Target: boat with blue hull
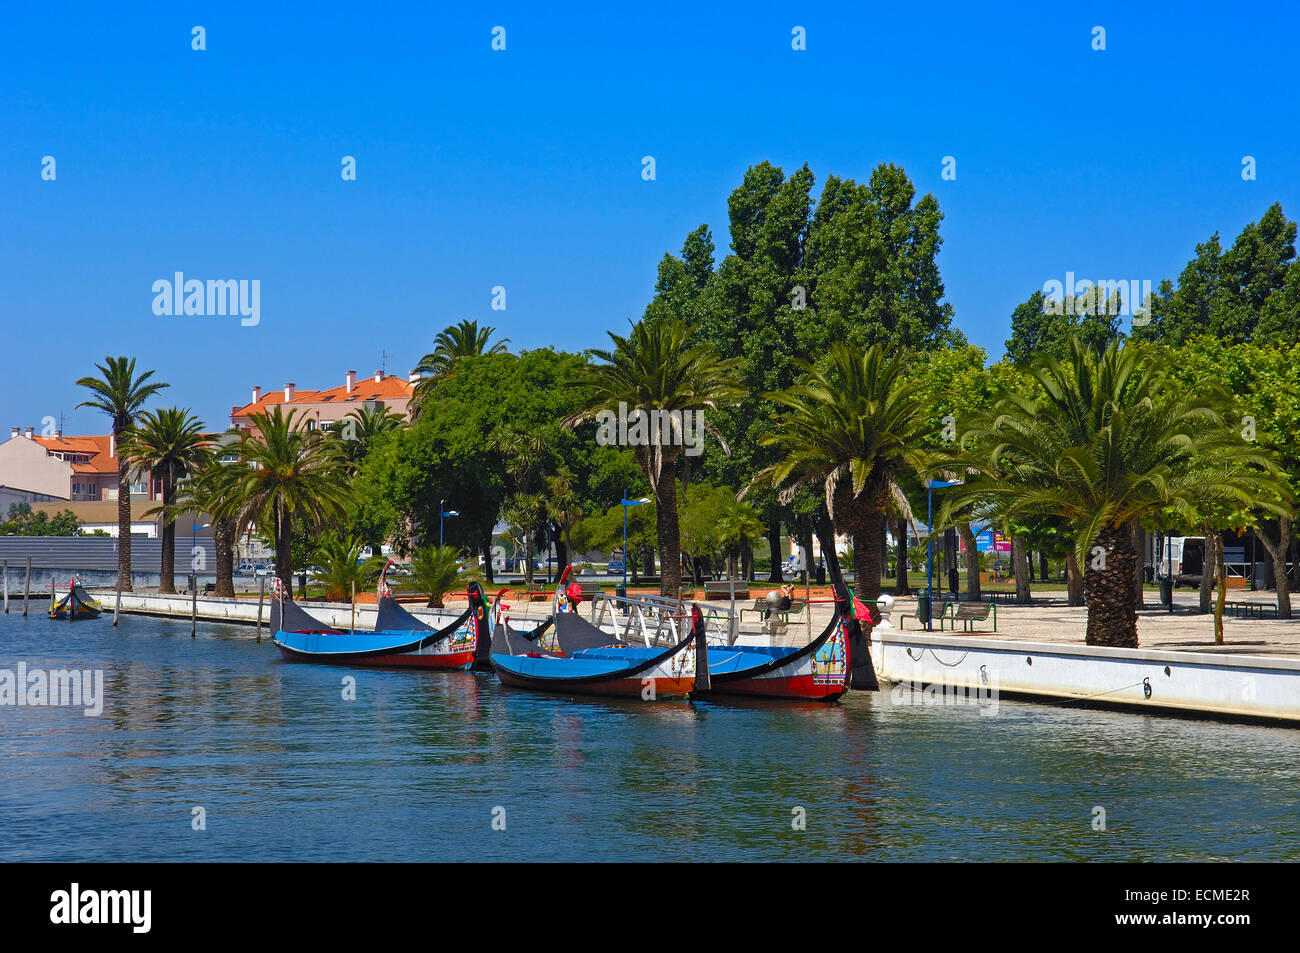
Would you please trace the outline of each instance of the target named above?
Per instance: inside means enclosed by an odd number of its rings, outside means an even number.
[[[503,683],[528,688],[590,694],[641,695],[653,679],[655,696],[684,694],[834,701],[853,688],[875,689],[877,685],[854,598],[840,577],[835,580],[832,618],[819,636],[803,646],[739,644],[727,646],[707,646],[704,616],[698,603],[690,607],[690,633],[672,646],[633,645],[581,618],[577,610],[581,595],[566,583],[572,567],[567,567],[554,593],[551,615],[536,631],[524,634],[512,630],[499,594],[491,610],[493,637],[486,661]]]
[[[478,583],[467,584],[467,609],[448,625],[435,629],[414,617],[393,600],[390,593],[384,591],[380,597],[377,631],[371,632],[346,632],[321,626],[289,600],[282,605],[272,602],[272,622],[281,624],[273,640],[285,660],[350,666],[465,670],[471,667],[480,644],[490,640],[486,602]],[[292,617],[297,631],[285,630],[284,619]]]

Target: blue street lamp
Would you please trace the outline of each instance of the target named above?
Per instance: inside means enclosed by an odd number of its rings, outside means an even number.
[[[458,511],[452,510],[444,510],[445,500],[440,500],[440,526],[439,547],[443,546],[444,535],[443,528],[443,522],[445,517],[454,517],[460,515]]]
[[[627,546],[627,508],[651,502],[648,497],[643,497],[636,500],[630,500],[625,497],[620,501],[623,508],[623,558],[622,563],[623,575],[622,587],[623,595],[626,596],[628,551]]]
[[[933,488],[944,488],[957,485],[962,481],[927,480],[926,484],[928,489],[927,575],[927,609],[925,622],[927,631],[932,631],[933,601],[934,597],[932,585],[933,539]]]

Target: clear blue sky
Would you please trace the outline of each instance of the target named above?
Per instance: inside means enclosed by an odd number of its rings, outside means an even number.
[[[1174,278],[1200,241],[1217,229],[1229,241],[1273,201],[1300,215],[1295,53],[1300,17],[1292,3],[1016,4],[736,4],[730,14],[700,3],[626,5],[498,4],[486,12],[429,4],[314,4],[290,11],[268,4],[8,5],[0,41],[0,282],[4,329],[0,429],[67,413],[66,433],[104,431],[72,382],[108,353],[133,355],[173,385],[165,397],[221,427],[252,385],[335,386],[348,368],[372,374],[387,350],[390,368],[405,374],[441,328],[466,316],[494,325],[517,346],[593,347],[640,314],[651,293],[657,261],[701,221],[712,225],[720,255],[726,251],[726,197],[751,163],[810,164],[820,186],[828,173],[863,179],[882,161],[902,163],[921,192],[934,191],[946,216],[941,267],[958,326],[995,358],[1002,353],[1011,309],[1050,278]],[[260,279],[261,324],[244,329],[235,317],[155,317],[151,283],[178,270],[190,277]],[[358,180],[341,181],[341,156],[357,157]],[[490,310],[492,286],[507,288],[507,311]],[[1257,157],[1258,180],[1241,180],[1242,156]],[[191,51],[192,26],[207,28],[207,51]],[[641,156],[656,157],[657,181],[641,180]],[[807,51],[790,50],[793,26],[807,28]],[[940,179],[942,156],[957,158],[957,180]],[[490,50],[493,26],[506,27],[507,51]],[[57,180],[41,181],[41,158],[56,157]],[[1106,27],[1106,52],[1091,50],[1093,26]]]

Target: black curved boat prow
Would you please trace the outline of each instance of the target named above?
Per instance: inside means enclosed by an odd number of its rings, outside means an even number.
[[[290,596],[286,596],[283,602],[277,598],[271,598],[270,627],[272,632],[316,633],[327,634],[341,634],[343,630],[332,627],[314,618],[296,604]]]
[[[389,595],[384,595],[378,599],[378,610],[374,628],[376,632],[393,631],[433,631],[433,627],[420,620],[405,609]]]

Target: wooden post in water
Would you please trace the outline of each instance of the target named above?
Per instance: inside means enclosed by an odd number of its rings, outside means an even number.
[[[2,561],[3,569],[2,569],[4,593],[3,598],[4,610],[4,614],[9,614],[9,582],[8,577],[7,558]]]
[[[28,614],[28,609],[30,586],[31,562],[31,556],[26,557],[26,570],[24,588],[24,602],[23,615],[25,618]]]
[[[196,631],[197,605],[197,574],[192,572],[191,577],[192,610],[191,619],[191,637],[194,638]]]
[[[260,644],[261,638],[263,605],[265,593],[265,577],[259,577],[259,596],[257,620],[257,640]]]

